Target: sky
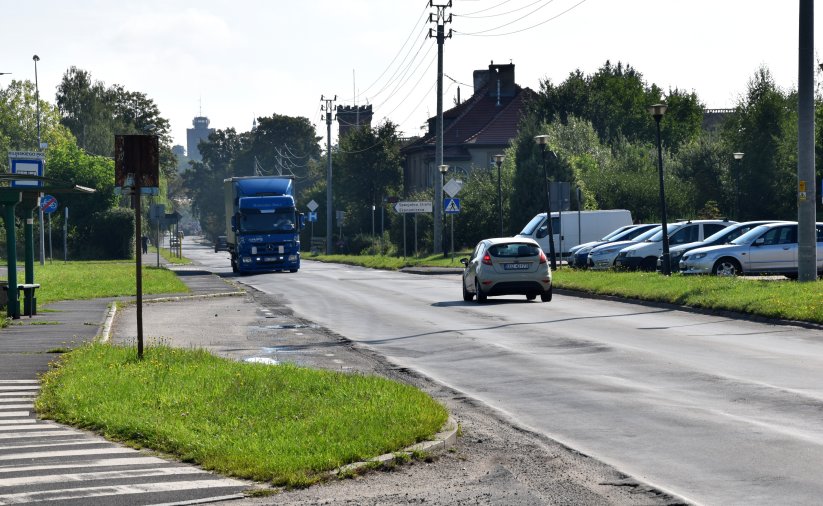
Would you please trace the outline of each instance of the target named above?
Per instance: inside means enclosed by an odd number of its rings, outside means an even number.
[[[208,116],[212,128],[249,131],[255,117],[277,114],[307,117],[325,138],[326,126],[321,117],[321,96],[338,98],[334,105],[373,105],[374,125],[386,119],[398,124],[404,136],[420,135],[427,118],[436,114],[436,41],[428,37],[430,7],[427,0],[143,0],[139,1],[91,0],[0,0],[4,21],[0,30],[0,73],[0,87],[14,80],[35,80],[33,55],[38,55],[37,72],[41,97],[53,103],[58,83],[71,65],[88,71],[95,80],[147,94],[171,123],[174,143],[186,146],[186,132],[195,116]],[[695,92],[707,108],[733,107],[759,66],[767,66],[780,88],[796,88],[798,51],[798,0],[454,0],[446,10],[453,36],[444,43],[444,109],[452,107],[459,87],[463,100],[472,94],[472,71],[487,68],[490,62],[515,64],[516,83],[537,90],[544,79],[559,85],[573,70],[595,73],[607,60],[632,65],[649,84]],[[815,35],[816,59],[822,37],[820,27]],[[823,9],[816,9],[815,22],[819,27]]]

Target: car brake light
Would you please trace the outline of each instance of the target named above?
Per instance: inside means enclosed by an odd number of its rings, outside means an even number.
[[[540,255],[539,264],[543,264],[547,263],[547,258],[542,250],[540,250]]]
[[[482,261],[483,264],[488,265],[492,265],[490,254],[486,253],[483,258]]]

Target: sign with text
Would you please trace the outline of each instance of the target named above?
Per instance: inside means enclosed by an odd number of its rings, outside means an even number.
[[[431,201],[400,201],[394,207],[398,213],[431,213],[433,209]]]
[[[39,152],[25,151],[9,151],[10,172],[13,174],[23,174],[33,176],[44,176],[44,154]],[[12,187],[37,187],[42,186],[42,182],[35,180],[14,180],[10,183]]]

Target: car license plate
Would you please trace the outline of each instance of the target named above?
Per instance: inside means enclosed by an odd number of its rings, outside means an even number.
[[[527,263],[507,263],[505,264],[504,265],[504,270],[524,270],[529,268],[531,264]]]

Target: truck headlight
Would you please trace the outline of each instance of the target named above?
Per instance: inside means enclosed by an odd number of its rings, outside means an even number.
[[[241,258],[241,259],[243,263],[250,263],[252,262],[252,258],[247,256],[245,256]]]
[[[289,255],[288,260],[288,261],[293,262],[297,261],[299,257],[298,255]]]

